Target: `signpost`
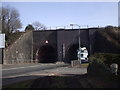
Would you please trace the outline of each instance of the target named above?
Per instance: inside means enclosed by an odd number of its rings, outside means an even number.
[[[3,48],[5,48],[5,34],[0,34],[0,64],[3,64]]]
[[[0,48],[5,48],[5,34],[0,34]]]

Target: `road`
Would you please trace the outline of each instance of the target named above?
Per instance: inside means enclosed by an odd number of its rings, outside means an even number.
[[[3,65],[2,68],[2,82],[3,86],[6,85],[13,83],[22,81],[32,79],[34,79],[45,76],[49,76],[64,75],[83,74],[87,73],[87,68],[85,67],[77,68],[73,68],[69,66],[71,65],[65,64],[43,64],[39,63],[41,64],[31,64],[15,65]]]

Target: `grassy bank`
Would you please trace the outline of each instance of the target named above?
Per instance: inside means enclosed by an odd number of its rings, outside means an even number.
[[[118,88],[119,86],[117,80],[117,78],[112,79],[108,79],[110,80],[104,78],[104,77],[93,76],[87,75],[79,75],[77,76],[52,76],[42,77],[38,79],[26,81],[18,83],[17,83],[3,87],[3,90],[7,89],[20,88],[22,89],[23,88],[27,90],[32,90],[32,88]]]
[[[8,89],[19,88],[26,88],[24,89],[29,90],[30,86],[34,80],[29,80],[21,82],[8,85],[2,87],[3,89],[1,90],[5,90],[7,89],[10,90]]]

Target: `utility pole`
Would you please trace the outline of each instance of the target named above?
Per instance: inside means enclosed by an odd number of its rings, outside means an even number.
[[[78,60],[80,63],[81,65],[81,46],[80,33],[80,25],[76,24],[71,24],[69,25],[73,27],[75,25],[79,27],[79,42],[78,55]]]

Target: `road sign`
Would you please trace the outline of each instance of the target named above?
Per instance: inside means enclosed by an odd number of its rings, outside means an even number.
[[[0,48],[5,48],[5,34],[0,34]]]

